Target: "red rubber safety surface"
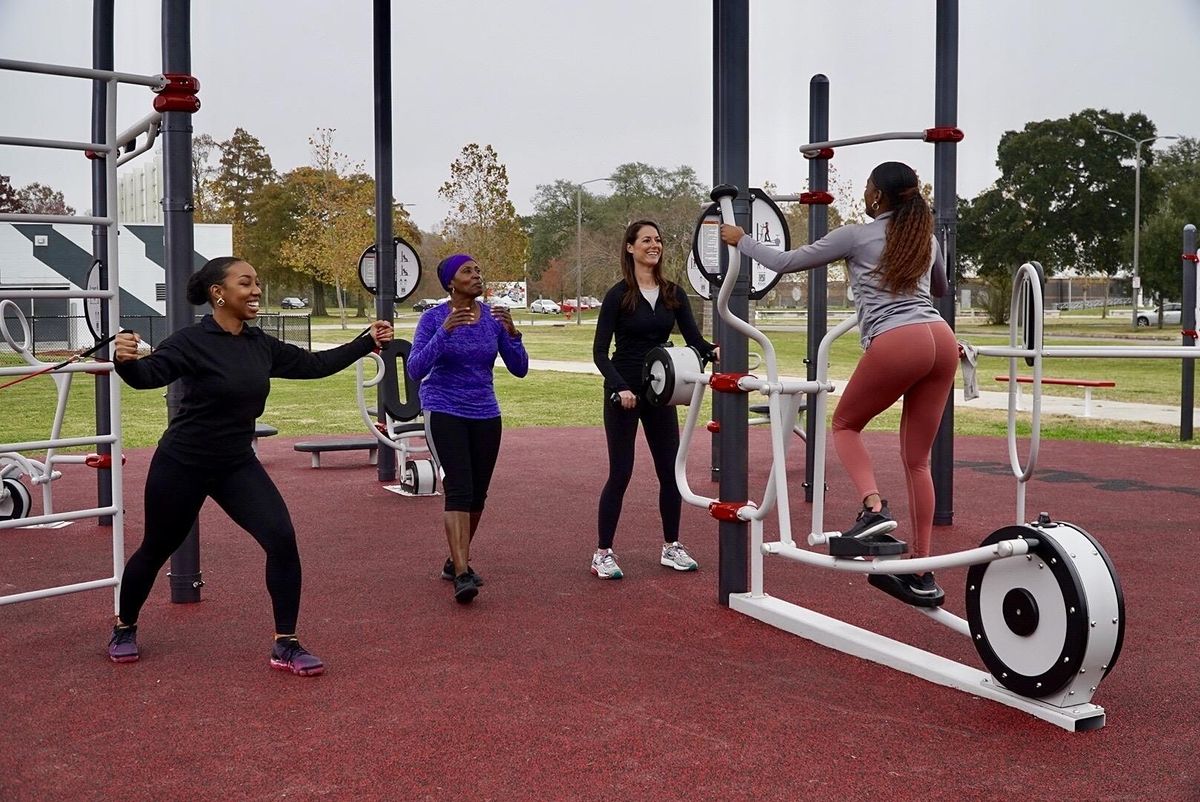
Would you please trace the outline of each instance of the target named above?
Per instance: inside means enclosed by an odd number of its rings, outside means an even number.
[[[301,678],[269,668],[271,623],[260,549],[210,502],[202,514],[203,603],[171,605],[164,571],[139,621],[140,662],[116,665],[105,656],[113,595],[107,589],[0,607],[0,800],[87,799],[711,800],[1070,799],[1200,799],[1197,654],[1200,596],[1194,557],[1200,519],[1197,451],[1045,441],[1027,517],[1043,510],[1086,529],[1103,543],[1121,575],[1128,620],[1123,654],[1093,700],[1109,713],[1105,729],[1075,735],[1006,707],[811,644],[717,605],[717,526],[705,510],[685,506],[682,538],[702,567],[687,574],[660,566],[655,480],[643,443],[615,545],[625,579],[599,582],[587,570],[595,541],[595,503],[604,479],[604,439],[600,429],[508,430],[472,562],[487,582],[472,605],[459,606],[439,573],[445,556],[440,497],[413,499],[385,492],[362,453],[328,454],[318,470],[283,437],[259,442],[263,460],[291,507],[305,564],[300,640],[328,666],[321,677]],[[981,668],[970,642],[869,587],[864,579],[768,560],[767,592]],[[0,531],[0,594],[95,578],[107,570],[109,531],[81,521],[62,530]],[[1003,440],[957,438],[955,526],[934,529],[935,551],[967,549],[1013,519],[1015,490]],[[895,434],[868,434],[883,491],[905,534],[907,508]],[[140,539],[140,490],[151,451],[134,450],[126,467],[130,551]],[[858,501],[835,460],[830,463],[829,526],[851,522]],[[68,465],[57,489],[60,502],[88,505],[95,485],[92,469]],[[940,572],[948,610],[963,616],[965,568]],[[708,493],[708,438],[699,434],[691,464],[693,489]],[[801,442],[791,453],[793,499],[802,499]],[[753,469],[749,496],[760,498],[766,465]],[[753,430],[754,455],[768,454],[763,430]],[[808,506],[797,502],[794,519],[804,532]]]

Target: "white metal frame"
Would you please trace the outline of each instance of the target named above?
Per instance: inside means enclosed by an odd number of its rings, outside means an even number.
[[[1003,540],[992,545],[926,558],[839,559],[797,547],[792,537],[785,470],[787,446],[798,393],[812,394],[811,413],[816,421],[814,487],[825,486],[825,410],[832,387],[828,379],[829,352],[832,342],[858,325],[855,317],[842,322],[825,336],[818,350],[817,379],[813,382],[780,382],[773,348],[764,334],[732,314],[727,304],[741,263],[739,253],[730,247],[729,272],[718,296],[718,311],[725,322],[762,346],[768,377],[765,381],[749,376],[737,382],[742,391],[756,391],[768,396],[771,422],[772,467],[760,505],[750,501],[736,511],[738,519],[751,523],[751,591],[729,596],[730,608],[776,627],[846,653],[876,662],[930,681],[1005,704],[1070,731],[1103,727],[1105,711],[1095,704],[1056,705],[1017,694],[1004,687],[988,673],[768,595],[763,588],[763,557],[778,556],[815,567],[853,573],[900,574],[980,564],[1027,555],[1031,546],[1023,539]],[[1009,349],[986,349],[1010,357],[1010,369],[1015,375],[1017,358],[1034,356],[1033,436],[1029,466],[1021,467],[1016,452],[1015,397],[1010,397],[1009,422],[1010,454],[1018,481],[1017,524],[1024,522],[1024,487],[1035,465],[1040,421],[1041,358],[1049,349],[1019,349],[1015,321]],[[686,454],[709,376],[683,375],[676,380],[695,383],[675,467],[678,485],[685,502],[711,508],[719,502],[692,492],[686,476]],[[1014,285],[1014,312],[1029,292],[1038,345],[1041,341],[1041,289],[1032,266],[1025,265]],[[807,539],[810,545],[820,545],[839,533],[823,531],[824,494],[815,493],[812,508],[812,527]],[[970,637],[969,622],[940,608],[913,608],[961,635]],[[778,504],[779,541],[764,542],[763,519]],[[725,197],[719,200],[723,219],[733,219],[732,199]],[[1062,356],[1073,355],[1078,349],[1057,349]],[[1176,357],[1178,349],[1167,349]]]
[[[107,577],[1,596],[2,605],[108,587],[113,588],[115,611],[124,560],[124,530],[120,382],[109,381],[110,435],[67,438],[58,436],[71,374],[78,372],[112,372],[111,362],[65,365],[53,377],[59,389],[59,403],[53,430],[49,439],[14,443],[0,443],[0,454],[10,455],[6,464],[38,470],[34,462],[43,467],[44,514],[0,522],[0,532],[32,525],[104,516],[112,516],[112,571]],[[71,298],[105,300],[111,327],[120,325],[117,196],[117,166],[148,149],[149,145],[122,155],[121,147],[144,133],[152,140],[157,133],[160,115],[153,113],[119,134],[116,127],[118,86],[122,84],[140,85],[158,91],[168,83],[162,75],[151,76],[41,63],[0,59],[0,71],[11,71],[104,81],[106,85],[106,113],[104,142],[92,142],[0,136],[0,145],[72,150],[92,153],[105,160],[107,216],[83,216],[0,213],[0,222],[46,223],[64,225],[106,226],[108,230],[107,247],[108,287],[97,290],[0,290],[0,300]],[[104,443],[112,445],[111,483],[113,503],[107,506],[65,511],[53,511],[48,488],[54,475],[53,464],[77,459],[54,454],[56,449]],[[28,356],[26,366],[0,368],[0,376],[29,375],[50,366]],[[41,463],[22,456],[20,452],[47,449],[47,459]]]

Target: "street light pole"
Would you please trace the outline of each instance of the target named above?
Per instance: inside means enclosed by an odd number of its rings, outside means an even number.
[[[581,310],[582,286],[582,190],[584,185],[597,182],[614,180],[611,176],[584,181],[577,185],[577,291],[575,309],[576,323],[581,326],[582,320]]]
[[[1179,139],[1179,136],[1172,135],[1156,136],[1139,139],[1124,133],[1107,128],[1098,126],[1096,130],[1101,133],[1106,133],[1118,136],[1134,143],[1135,147],[1135,198],[1133,248],[1131,300],[1132,304],[1131,327],[1136,330],[1137,326],[1138,309],[1141,305],[1141,292],[1139,272],[1140,242],[1140,194],[1141,154],[1142,146],[1160,139]]]

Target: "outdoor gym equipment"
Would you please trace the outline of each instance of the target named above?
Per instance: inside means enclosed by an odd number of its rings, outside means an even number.
[[[380,445],[395,451],[400,473],[400,483],[386,488],[401,495],[412,496],[436,495],[439,471],[428,446],[424,422],[415,422],[421,415],[418,394],[418,383],[411,379],[404,366],[411,349],[411,342],[396,339],[378,353],[373,352],[356,363],[357,389],[357,401],[362,419]],[[380,422],[373,420],[366,396],[366,390],[377,386],[382,388],[384,420]],[[399,398],[397,379],[404,376],[405,395],[403,403]],[[367,379],[364,365],[369,361],[375,364],[375,374]],[[393,377],[393,381],[385,381],[389,376]]]
[[[1080,527],[1042,515],[1025,523],[1024,490],[1036,459],[1041,386],[1034,384],[1033,436],[1029,466],[1021,468],[1016,456],[1015,397],[1010,397],[1009,446],[1018,483],[1017,521],[986,536],[978,548],[921,559],[888,555],[848,558],[826,555],[798,546],[793,537],[786,472],[787,450],[799,396],[808,393],[816,426],[814,487],[824,487],[829,354],[832,342],[858,325],[853,316],[830,331],[819,344],[816,381],[780,380],[772,342],[761,332],[730,313],[728,302],[741,263],[736,248],[729,248],[729,274],[718,293],[717,310],[725,323],[760,344],[768,378],[744,374],[703,374],[687,349],[665,349],[651,353],[646,368],[653,400],[689,404],[675,466],[678,486],[685,502],[707,508],[716,519],[751,523],[751,590],[729,596],[731,609],[834,649],[1011,706],[1071,731],[1098,729],[1105,723],[1105,710],[1090,702],[1100,682],[1114,666],[1121,650],[1125,621],[1123,598],[1116,572],[1100,544]],[[988,671],[982,671],[768,595],[764,590],[763,557],[777,556],[826,570],[865,574],[873,584],[903,599],[924,615],[971,639]],[[723,502],[692,492],[686,474],[687,453],[707,386],[718,392],[767,395],[771,437],[771,469],[760,501]],[[940,602],[905,595],[889,577],[968,565],[965,620],[940,608]],[[1014,320],[1010,347],[996,350],[1009,357],[1015,374],[1017,358],[1032,357],[1037,380],[1041,371],[1040,316],[1033,346],[1019,341],[1016,321],[1041,312],[1040,284],[1031,265],[1019,270],[1013,294]],[[824,494],[814,493],[808,546],[835,544],[841,533],[824,531]],[[722,186],[712,190],[725,220],[733,219],[734,187]],[[764,519],[777,506],[779,541],[764,542]]]

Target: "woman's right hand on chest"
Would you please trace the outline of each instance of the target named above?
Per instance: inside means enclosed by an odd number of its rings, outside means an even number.
[[[473,310],[471,306],[461,308],[454,308],[448,316],[443,324],[444,330],[448,333],[461,326],[471,324],[473,316]]]

